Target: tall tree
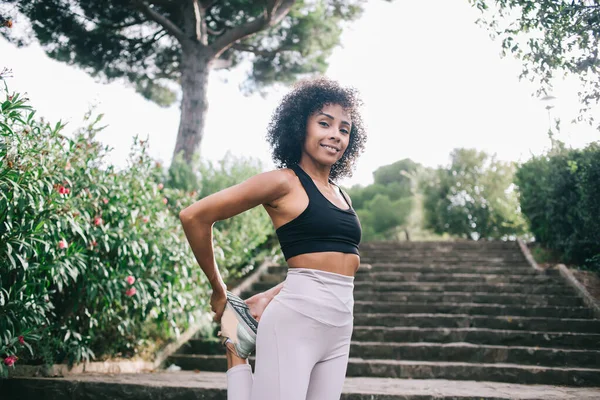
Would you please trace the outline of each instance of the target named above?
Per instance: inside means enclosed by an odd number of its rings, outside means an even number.
[[[502,54],[511,53],[523,61],[522,76],[540,83],[538,94],[547,94],[551,89],[554,76],[571,74],[579,77],[583,87],[579,94],[581,109],[578,119],[594,124],[591,108],[600,102],[600,61],[599,57],[600,25],[600,0],[468,0],[471,4],[481,10],[485,17],[479,21],[488,27],[493,37],[499,37],[502,41]],[[600,123],[596,127],[600,129]]]
[[[4,0],[0,8],[0,15],[9,16],[14,13],[15,21],[23,16],[31,22],[31,29],[24,35],[17,35],[6,28],[2,30],[2,36],[19,46],[28,45],[34,35],[49,56],[70,65],[75,65],[104,81],[120,79],[130,83],[146,98],[162,106],[168,106],[177,101],[178,84],[181,88],[181,116],[174,154],[183,151],[184,159],[189,161],[200,146],[207,109],[207,85],[210,69],[215,68],[231,68],[243,61],[252,62],[252,68],[245,86],[247,90],[255,90],[276,82],[289,83],[303,74],[326,71],[328,57],[339,42],[342,22],[356,19],[362,12],[365,0],[112,0],[104,1],[82,0]]]

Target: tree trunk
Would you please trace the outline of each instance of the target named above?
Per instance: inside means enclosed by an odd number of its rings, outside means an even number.
[[[173,156],[173,160],[180,152],[183,152],[183,158],[189,164],[192,160],[193,156],[199,149],[202,140],[206,114],[208,109],[207,90],[208,79],[209,75],[212,56],[205,46],[197,43],[193,43],[183,47],[182,55],[181,76],[182,95],[180,124]]]

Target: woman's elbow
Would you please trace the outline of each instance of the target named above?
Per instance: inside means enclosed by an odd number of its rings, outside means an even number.
[[[179,213],[179,217],[180,221],[183,225],[189,224],[191,221],[195,219],[194,216],[194,211],[191,206],[188,206],[180,211]]]
[[[183,226],[192,224],[196,225],[201,224],[212,226],[214,222],[207,213],[197,208],[192,206],[183,209],[179,213],[179,218]]]

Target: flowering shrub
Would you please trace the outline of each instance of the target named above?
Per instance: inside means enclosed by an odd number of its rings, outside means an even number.
[[[127,168],[118,170],[104,160],[109,150],[96,141],[100,119],[86,114],[86,125],[69,138],[62,134],[63,124],[52,125],[35,118],[27,99],[16,93],[11,94],[5,86],[5,97],[0,106],[0,375],[6,375],[7,369],[18,362],[39,363],[75,363],[86,360],[116,356],[132,357],[151,341],[160,342],[176,336],[208,309],[208,284],[187,243],[178,218],[179,211],[200,198],[199,191],[188,191],[165,184],[168,179],[161,165],[147,155],[147,143],[135,138]],[[219,266],[233,270],[251,262],[254,248],[264,242],[271,229],[268,218],[260,215],[258,220],[247,226],[231,224],[228,233],[217,231],[215,236],[225,244],[220,250],[220,260],[236,260],[235,264],[223,261]],[[229,242],[240,243],[250,237],[245,246],[231,246]],[[260,171],[245,169],[249,175]]]

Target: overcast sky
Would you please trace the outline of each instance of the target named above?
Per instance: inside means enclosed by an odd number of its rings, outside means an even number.
[[[343,31],[342,46],[335,50],[326,76],[360,89],[365,105],[363,111],[369,137],[366,150],[359,162],[354,177],[340,182],[345,185],[372,183],[372,172],[378,167],[406,157],[431,167],[448,163],[449,152],[455,147],[471,147],[497,154],[499,159],[521,161],[548,148],[548,115],[544,103],[531,96],[535,88],[528,82],[518,80],[521,64],[510,57],[500,58],[500,42],[491,40],[485,30],[475,24],[479,12],[470,7],[467,0],[393,1],[370,0],[362,18]],[[170,162],[179,122],[179,104],[165,110],[145,100],[130,88],[120,83],[100,84],[80,70],[50,60],[36,44],[19,50],[0,37],[0,67],[12,68],[14,77],[9,80],[10,90],[26,91],[38,113],[51,121],[68,120],[72,129],[78,125],[90,104],[97,104],[109,127],[97,138],[113,148],[111,161],[123,167],[134,135],[149,137],[151,154],[166,163]],[[285,90],[273,90],[264,98],[258,95],[246,97],[238,91],[245,74],[242,70],[213,72],[209,85],[209,110],[201,152],[203,157],[218,161],[228,150],[237,155],[259,157],[270,168],[272,164],[264,136],[268,120]],[[577,114],[577,79],[556,83],[553,117],[560,117],[563,122],[562,133],[557,137],[574,147],[580,147],[600,137],[595,129],[586,125],[572,125],[568,122]]]

